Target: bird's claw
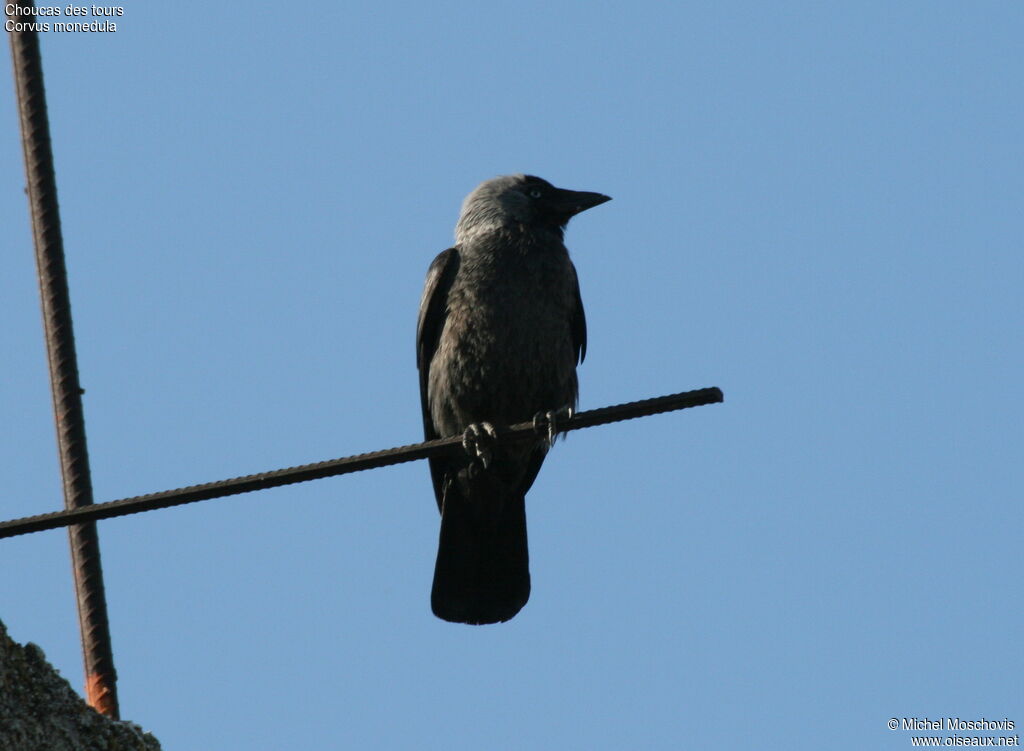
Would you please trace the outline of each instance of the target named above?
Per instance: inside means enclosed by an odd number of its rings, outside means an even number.
[[[488,422],[472,423],[464,431],[462,444],[467,454],[482,465],[484,469],[488,468],[493,457],[493,444],[497,438],[497,432],[492,424]]]
[[[537,412],[533,419],[533,424],[534,430],[538,433],[546,434],[546,438],[549,448],[553,445],[558,433],[558,421],[563,418],[567,419],[571,419],[575,412],[574,408],[569,404],[557,410],[550,410],[546,412]]]

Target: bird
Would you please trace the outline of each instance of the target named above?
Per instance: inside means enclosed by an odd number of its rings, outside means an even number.
[[[429,458],[433,488],[441,519],[431,598],[432,613],[445,621],[476,625],[504,622],[515,616],[529,600],[530,587],[525,500],[554,438],[554,420],[576,408],[578,398],[577,365],[585,359],[587,339],[586,321],[576,269],[563,242],[566,226],[573,216],[612,199],[602,193],[561,189],[534,175],[516,174],[485,180],[464,199],[455,231],[455,245],[437,255],[428,270],[418,313],[416,351],[425,440],[463,435],[466,455]],[[544,416],[551,432],[532,441],[501,444],[496,428],[527,421]]]

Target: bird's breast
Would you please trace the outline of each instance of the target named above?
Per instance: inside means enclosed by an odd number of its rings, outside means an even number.
[[[449,293],[446,319],[429,372],[429,392],[434,423],[447,435],[462,431],[468,423],[484,420],[504,424],[528,420],[538,411],[559,408],[576,400],[575,357],[571,323],[575,305],[574,278],[568,255],[563,258],[538,259],[522,258],[464,262]]]

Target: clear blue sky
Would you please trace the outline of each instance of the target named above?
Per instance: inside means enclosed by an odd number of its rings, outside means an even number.
[[[534,595],[522,614],[501,627],[465,628],[435,620],[428,606],[438,518],[423,462],[100,523],[123,716],[154,732],[168,749],[384,748],[451,749],[910,748],[910,731],[886,729],[890,717],[1024,718],[1022,564],[1022,310],[1024,5],[1019,2],[373,3],[313,2],[301,3],[127,4],[115,34],[43,35],[43,50],[95,491],[101,501],[412,442],[422,435],[412,340],[421,286],[430,259],[450,244],[461,198],[484,178],[520,170],[615,199],[573,221],[566,236],[580,275],[591,335],[580,377],[583,409],[716,384],[727,403],[573,434],[555,448],[528,499]],[[8,55],[0,56],[0,225],[3,229],[2,397],[5,519],[59,507],[58,469]],[[64,531],[0,541],[0,615],[18,641],[36,641],[77,689],[83,678]]]

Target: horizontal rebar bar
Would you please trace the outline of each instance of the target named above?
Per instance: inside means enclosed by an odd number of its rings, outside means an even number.
[[[84,521],[104,519],[179,505],[402,463],[439,455],[464,452],[462,435],[368,453],[123,499],[96,504],[91,506],[0,522],[0,538],[4,538],[62,527]],[[557,421],[558,434],[589,427],[692,407],[722,402],[723,395],[720,389],[712,387],[581,412]],[[499,441],[513,441],[537,437],[538,427],[531,423],[522,423],[499,430]]]

